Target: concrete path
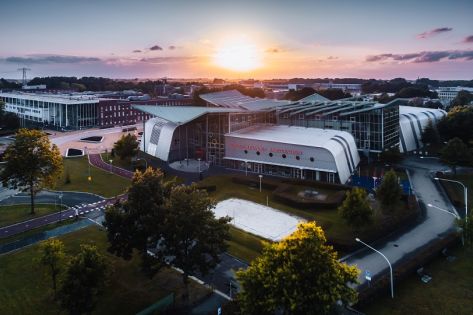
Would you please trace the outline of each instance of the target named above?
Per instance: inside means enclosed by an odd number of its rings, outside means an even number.
[[[441,170],[445,168],[444,166],[435,161],[429,161],[421,160],[416,157],[409,157],[401,164],[410,170],[410,177],[413,190],[419,201],[420,205],[426,212],[425,217],[423,221],[399,235],[394,235],[388,238],[381,243],[371,245],[384,254],[395,268],[396,264],[406,259],[410,259],[423,248],[431,243],[442,239],[447,235],[456,231],[455,221],[455,217],[449,214],[426,206],[430,203],[440,208],[450,210],[453,214],[455,210],[445,194],[437,183],[433,181],[430,172]],[[345,259],[345,262],[351,265],[356,265],[362,270],[359,279],[361,285],[366,281],[364,275],[367,270],[371,273],[373,279],[378,276],[385,274],[389,272],[388,265],[381,255],[366,248]]]
[[[130,171],[113,165],[108,163],[104,162],[100,154],[94,153],[93,154],[89,154],[89,163],[92,165],[105,171],[107,171],[120,176],[128,179],[132,179],[134,173]]]

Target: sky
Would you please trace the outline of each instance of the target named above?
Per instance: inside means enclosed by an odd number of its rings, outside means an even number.
[[[232,0],[169,1],[149,0],[26,0],[18,1],[0,0],[0,77],[21,79],[20,67],[29,67],[28,77],[61,75],[70,76],[101,76],[115,78],[251,78],[258,79],[308,77],[351,77],[388,79],[398,77],[413,79],[424,77],[435,79],[473,79],[473,0],[426,0],[408,1],[334,0],[330,1],[308,0]]]

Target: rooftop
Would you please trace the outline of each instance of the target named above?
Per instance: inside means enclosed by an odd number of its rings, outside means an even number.
[[[89,95],[64,94],[42,93],[13,92],[12,92],[0,92],[0,97],[6,97],[23,99],[55,103],[68,104],[98,103],[100,101],[97,97]]]
[[[236,90],[230,90],[218,92],[199,95],[203,100],[215,106],[219,107],[236,108],[244,110],[258,111],[261,110],[269,110],[277,106],[285,105],[292,103],[289,101],[284,101],[269,99],[253,98],[242,94]]]
[[[274,142],[287,143],[304,146],[327,147],[329,141],[334,141],[331,139],[335,136],[341,136],[344,138],[352,138],[352,135],[344,131],[329,129],[310,128],[294,126],[280,125],[256,125],[251,127],[250,127],[226,134],[226,136],[236,137],[246,139]]]
[[[174,123],[179,124],[183,124],[193,120],[203,115],[210,113],[220,113],[237,112],[244,111],[241,109],[231,108],[209,107],[187,106],[163,106],[141,105],[132,105],[132,107],[136,109],[152,115],[156,117],[159,117]]]

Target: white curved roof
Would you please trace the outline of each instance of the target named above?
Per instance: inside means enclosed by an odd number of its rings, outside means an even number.
[[[256,111],[261,110],[265,110],[273,108],[277,106],[285,105],[291,103],[290,101],[285,101],[269,99],[255,98],[250,97],[242,94],[236,90],[229,90],[225,91],[203,94],[199,95],[201,99],[216,106],[222,107]]]
[[[399,112],[400,120],[399,118],[400,130],[400,152],[407,152],[417,150],[423,147],[422,138],[422,134],[423,130],[431,120],[434,125],[442,118],[448,114],[444,110],[419,107],[405,106],[399,106]]]
[[[263,141],[267,143],[289,145],[290,150],[297,150],[299,146],[303,150],[308,149],[316,160],[313,162],[309,161],[307,157],[299,160],[286,158],[282,160],[277,158],[269,158],[265,157],[261,161],[261,155],[256,156],[248,155],[248,161],[252,158],[258,159],[256,162],[306,169],[326,171],[331,172],[337,172],[342,183],[346,182],[360,161],[354,138],[350,133],[336,130],[279,125],[257,125],[234,132],[226,134],[225,137],[245,139],[249,141]],[[226,151],[226,158],[232,158]],[[324,151],[330,153],[325,155]]]
[[[168,161],[170,151],[171,147],[173,134],[178,125],[174,123],[158,117],[151,119],[147,121],[144,128],[143,139],[140,145],[140,150],[144,151],[149,154],[159,158],[164,161]]]

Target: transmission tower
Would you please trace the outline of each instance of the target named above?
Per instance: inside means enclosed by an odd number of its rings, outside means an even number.
[[[27,71],[29,71],[32,69],[24,67],[22,68],[18,68],[18,71],[22,71],[22,85],[25,86],[27,85]]]

